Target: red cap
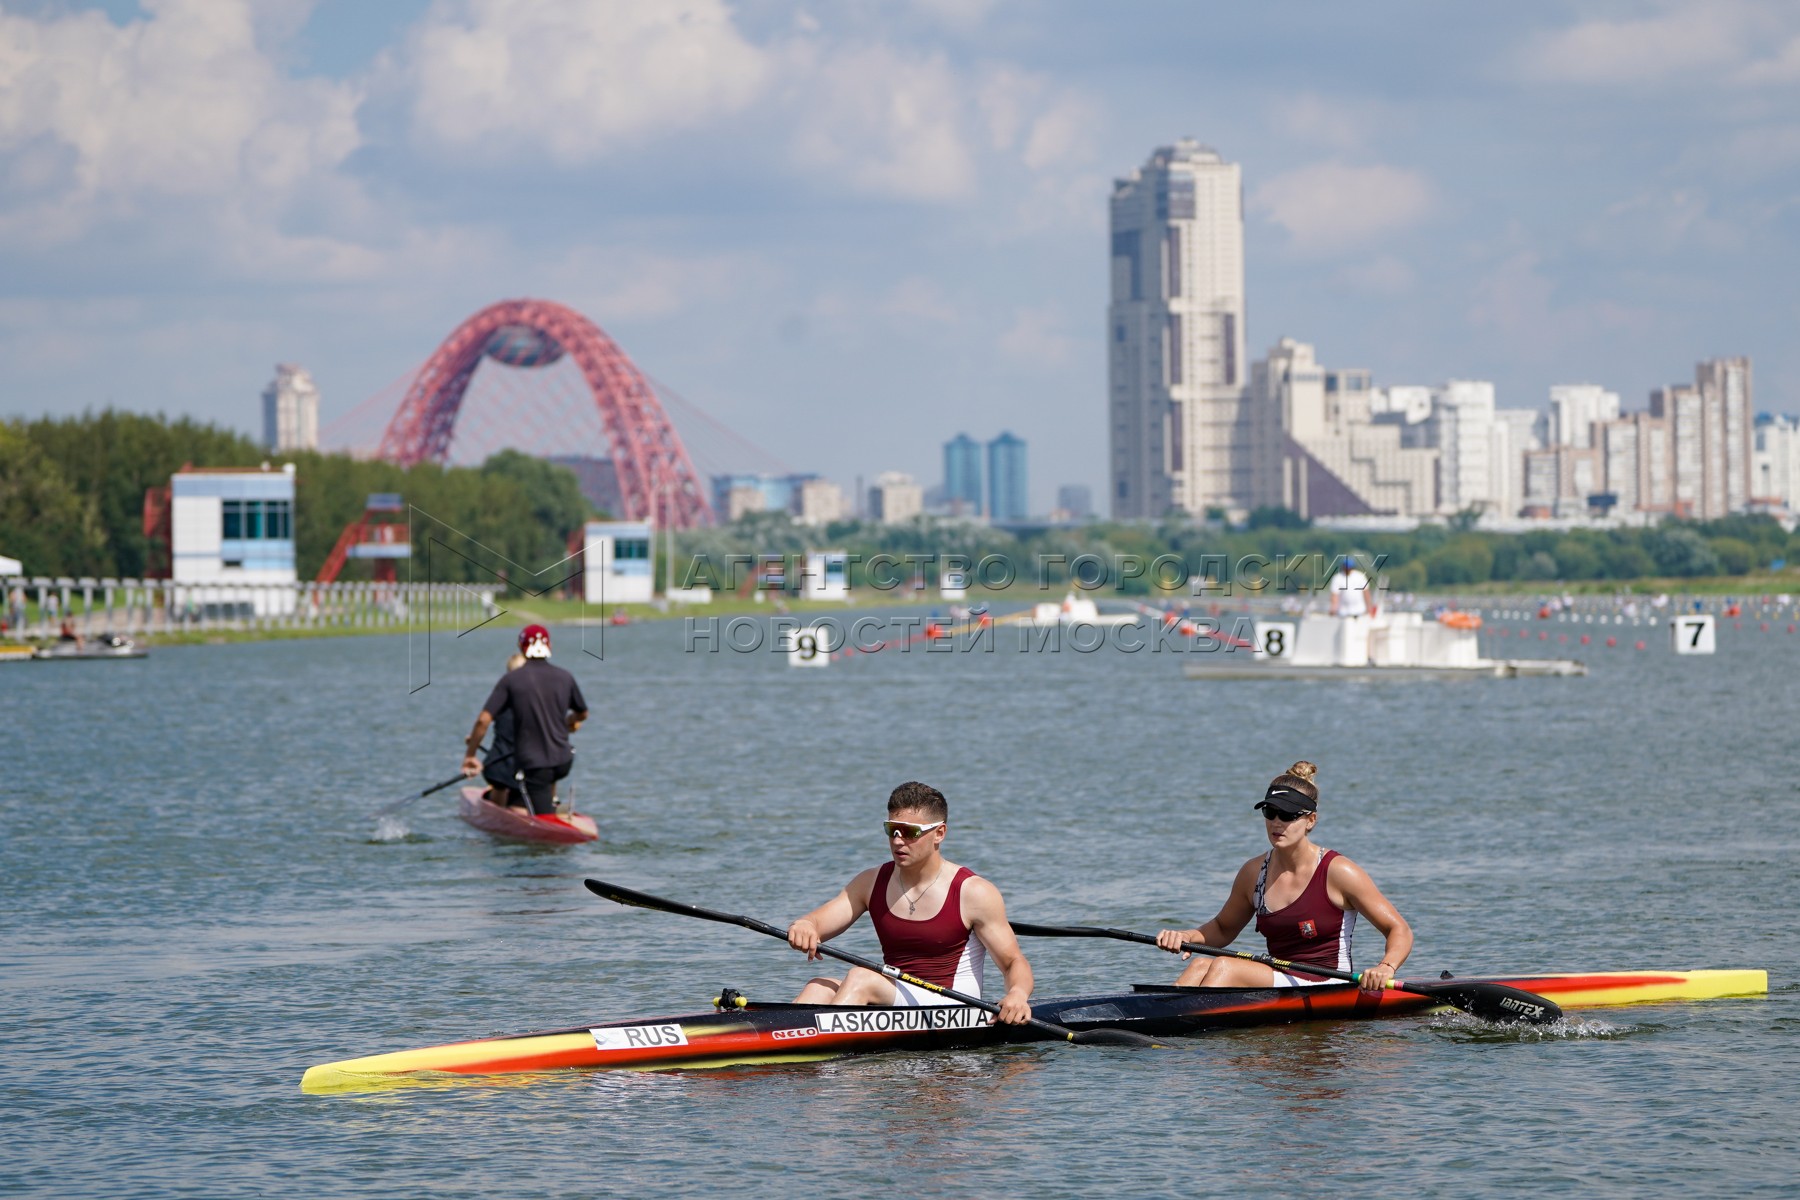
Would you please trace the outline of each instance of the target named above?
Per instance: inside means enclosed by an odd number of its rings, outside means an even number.
[[[529,657],[540,656],[548,657],[550,645],[550,633],[543,625],[531,624],[521,630],[518,640],[519,649]],[[533,655],[531,651],[533,643],[542,643],[542,655]]]

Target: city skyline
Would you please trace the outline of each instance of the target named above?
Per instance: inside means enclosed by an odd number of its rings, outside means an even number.
[[[1299,32],[1264,14],[1145,3],[1134,17],[1072,4],[809,10],[776,2],[654,8],[608,3],[199,4],[28,0],[0,5],[0,33],[18,47],[22,102],[0,117],[0,313],[0,416],[118,407],[208,419],[256,435],[271,362],[308,368],[327,425],[417,364],[468,312],[505,295],[545,296],[588,313],[647,370],[728,426],[841,483],[895,468],[932,478],[944,427],[1012,428],[1032,443],[1035,511],[1065,482],[1106,492],[1106,195],[1155,148],[1189,135],[1243,168],[1247,366],[1286,336],[1315,346],[1321,361],[1367,369],[1377,386],[1491,380],[1499,407],[1546,409],[1553,385],[1597,383],[1632,413],[1698,361],[1743,356],[1756,361],[1756,409],[1793,413],[1800,351],[1788,345],[1800,235],[1792,220],[1800,129],[1787,115],[1800,82],[1800,15],[1775,4],[1577,4],[1543,18],[1482,10],[1451,31],[1418,21],[1416,4],[1318,14]],[[533,63],[486,93],[449,61]],[[903,426],[878,442],[842,434],[842,416]],[[650,71],[656,50],[687,54],[701,71]],[[550,77],[592,81],[569,94],[542,83]]]

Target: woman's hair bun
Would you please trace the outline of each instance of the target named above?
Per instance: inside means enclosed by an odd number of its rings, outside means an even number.
[[[1285,773],[1305,782],[1311,782],[1317,774],[1318,769],[1316,765],[1308,761],[1303,760],[1293,764]]]

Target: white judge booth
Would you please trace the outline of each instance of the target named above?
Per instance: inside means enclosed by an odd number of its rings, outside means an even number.
[[[653,526],[646,521],[599,522],[587,522],[584,531],[584,598],[589,603],[621,604],[650,602],[654,595],[654,583],[652,546]]]

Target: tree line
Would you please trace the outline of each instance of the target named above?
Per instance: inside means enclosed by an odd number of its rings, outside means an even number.
[[[893,560],[916,563],[930,555],[930,585],[946,558],[995,564],[989,575],[1016,581],[1010,586],[1065,585],[1078,573],[1082,586],[1105,585],[1127,594],[1147,595],[1157,590],[1158,562],[1180,564],[1161,575],[1214,579],[1239,573],[1240,563],[1266,560],[1259,577],[1273,580],[1282,561],[1334,561],[1347,554],[1381,561],[1389,586],[1402,591],[1514,582],[1562,583],[1734,577],[1800,563],[1800,539],[1768,515],[1741,515],[1708,522],[1669,520],[1648,527],[1567,529],[1505,534],[1476,531],[1468,518],[1399,533],[1372,533],[1317,527],[1283,510],[1260,510],[1242,527],[1172,518],[1157,524],[1101,522],[1017,534],[969,523],[920,518],[894,526],[842,521],[822,528],[800,525],[781,513],[751,514],[728,526],[683,534],[676,544],[676,576],[693,571],[700,583],[742,584],[746,557],[761,554],[798,555],[825,548],[849,553],[851,586],[882,587],[894,574]],[[869,565],[880,557],[884,574],[872,576]]]
[[[408,468],[336,454],[304,452],[278,454],[235,432],[199,422],[108,410],[76,417],[0,421],[0,554],[21,560],[27,575],[140,578],[153,563],[153,542],[142,529],[145,491],[165,485],[182,467],[257,467],[267,461],[275,471],[291,461],[296,467],[294,530],[297,572],[301,579],[315,578],[345,526],[360,516],[370,493],[398,493],[412,509],[417,578],[423,569],[424,542],[436,536],[431,574],[443,582],[479,582],[503,572],[514,581],[566,556],[568,540],[595,511],[582,495],[574,473],[515,451],[503,451],[476,468],[427,464]],[[339,579],[369,579],[372,567],[366,560],[350,560]]]

